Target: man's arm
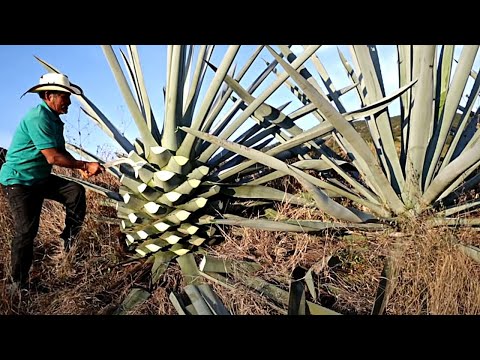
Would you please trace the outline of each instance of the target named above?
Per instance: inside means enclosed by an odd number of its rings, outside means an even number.
[[[97,162],[89,162],[80,160],[76,160],[71,154],[66,151],[62,151],[55,148],[50,148],[41,150],[42,154],[46,157],[48,163],[52,165],[56,165],[62,167],[70,168],[79,169],[85,172],[88,177],[96,175],[104,170],[104,167]]]

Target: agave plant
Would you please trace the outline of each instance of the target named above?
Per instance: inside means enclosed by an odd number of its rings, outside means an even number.
[[[128,140],[86,95],[76,95],[86,114],[125,151],[126,156],[109,163],[74,145],[68,145],[82,156],[104,163],[110,172],[119,178],[121,185],[118,193],[78,180],[84,185],[113,199],[128,243],[140,257],[148,257],[153,261],[152,272],[156,280],[171,259],[196,251],[214,238],[216,225],[237,225],[277,231],[312,232],[341,227],[375,228],[383,226],[383,220],[400,221],[429,212],[436,224],[455,222],[453,216],[478,207],[480,200],[458,203],[464,192],[477,184],[480,178],[476,171],[480,163],[480,145],[477,124],[479,108],[473,108],[480,91],[480,81],[473,66],[478,46],[464,46],[454,70],[454,45],[397,45],[399,85],[396,91],[386,94],[376,46],[350,46],[352,65],[339,49],[339,60],[352,84],[337,90],[317,53],[321,45],[304,46],[301,54],[293,53],[290,46],[258,46],[237,72],[240,45],[229,45],[218,64],[212,62],[215,46],[168,45],[163,115],[154,114],[146,88],[137,46],[129,46],[117,52],[110,46],[101,46],[138,130],[139,138]],[[228,212],[225,201],[228,197],[238,199],[237,206],[252,206],[274,202],[287,202],[295,206],[310,206],[329,216],[332,221],[280,220],[264,218],[245,218]],[[293,194],[270,187],[270,181],[290,175],[302,185],[304,193]],[[401,141],[395,142],[389,106],[396,98],[400,103]],[[342,95],[355,92],[361,107],[347,111]],[[292,97],[291,101],[275,105],[272,97],[284,87]],[[308,116],[317,122],[305,130],[295,123]],[[465,106],[460,106],[470,76],[474,80]],[[263,67],[248,84],[245,76],[260,68],[259,62]],[[37,58],[48,71],[59,72],[57,68]],[[355,124],[365,124],[368,135],[359,133]],[[298,103],[295,110],[285,113],[292,100]],[[212,72],[211,81],[205,82],[207,72]],[[262,63],[261,54],[271,60]],[[246,120],[255,122],[245,129]]]

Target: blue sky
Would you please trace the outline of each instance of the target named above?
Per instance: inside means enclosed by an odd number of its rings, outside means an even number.
[[[21,95],[29,88],[38,83],[38,79],[46,71],[34,57],[35,55],[51,64],[69,76],[70,81],[81,86],[84,92],[117,127],[121,131],[132,141],[136,135],[136,129],[100,45],[0,45],[0,77],[3,82],[1,93],[2,118],[0,122],[0,147],[8,148],[14,131],[20,120],[29,108],[38,104],[40,100],[36,94],[27,94],[20,99]],[[72,104],[67,115],[63,115],[62,119],[66,124],[65,134],[68,141],[77,144],[95,153],[101,153],[115,150],[116,145],[96,127],[80,109],[79,105],[72,95]],[[162,119],[163,111],[163,93],[162,89],[165,84],[166,54],[166,46],[156,45],[146,45],[138,47],[142,65],[142,69],[146,78],[146,84],[152,106],[157,119]],[[323,45],[317,53],[332,78],[337,89],[351,84],[338,58],[336,45]],[[387,95],[397,88],[396,51],[394,46],[383,45],[378,47]],[[243,65],[243,61],[254,51],[255,45],[241,46],[238,69]],[[350,100],[348,94],[342,98],[348,106],[346,110],[353,110],[358,107],[353,91]],[[226,46],[218,46],[212,61],[215,65],[219,64]],[[340,47],[350,61],[348,46],[340,46]],[[244,87],[251,85],[246,75]],[[460,47],[455,52],[458,58]],[[263,68],[253,72],[258,74]],[[113,46],[116,51],[119,46]],[[272,99],[271,105],[276,105]],[[280,98],[278,104],[283,103]]]

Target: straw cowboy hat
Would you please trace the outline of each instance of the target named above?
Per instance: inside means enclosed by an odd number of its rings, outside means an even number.
[[[67,76],[63,74],[55,73],[48,73],[40,76],[39,84],[34,86],[25,92],[21,97],[22,97],[29,92],[33,93],[37,93],[41,91],[49,90],[62,91],[70,93],[77,95],[82,95],[83,93],[82,89],[78,86],[70,82]]]

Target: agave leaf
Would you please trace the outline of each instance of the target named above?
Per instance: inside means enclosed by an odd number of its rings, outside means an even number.
[[[355,201],[369,208],[377,214],[387,214],[384,209],[372,202],[361,198],[330,183],[321,180],[297,169],[279,160],[268,155],[269,152],[263,153],[251,148],[246,148],[241,145],[233,143],[229,141],[218,138],[212,135],[203,133],[186,128],[181,128],[182,130],[193,133],[202,139],[216,143],[227,149],[234,151],[248,158],[252,159],[251,163],[258,162],[293,176],[297,178],[303,185],[308,187],[312,193],[319,208],[328,213],[324,208],[330,206],[330,211],[334,211],[340,215],[341,213],[349,219],[351,219],[346,221],[353,221],[358,222],[360,219],[349,210],[331,200],[324,192],[312,185],[314,184],[323,189],[330,190]],[[228,177],[220,173],[219,177],[220,179]]]
[[[478,141],[478,134],[477,129],[480,112],[480,106],[470,119],[466,120],[467,124],[465,126],[462,119],[462,127],[464,126],[463,130],[460,129],[456,131],[461,131],[460,139],[456,145],[453,154],[449,160],[449,162],[457,157],[465,148],[473,143],[475,136]],[[453,141],[451,145],[453,147]]]
[[[327,71],[320,60],[315,53],[312,57],[312,61],[321,78],[324,85],[327,90],[329,98],[334,102],[340,113],[345,113],[346,111],[343,105],[340,101],[338,94],[332,81]],[[303,45],[304,49],[307,46]]]
[[[190,300],[198,315],[213,315],[213,313],[207,303],[202,296],[198,289],[195,285],[187,285],[184,289]]]
[[[366,122],[369,127],[377,149],[381,149],[380,158],[382,161],[384,168],[394,187],[398,191],[404,187],[404,179],[393,138],[388,109],[385,110],[374,115],[371,120]],[[383,87],[383,82],[378,61],[376,47],[371,45],[367,46],[355,45],[354,48],[357,61],[362,74],[360,81],[360,85],[365,94],[365,103],[368,105],[377,101],[384,97],[385,93]],[[380,136],[377,142],[375,139],[376,136]]]
[[[350,159],[352,163],[358,171],[362,178],[369,187],[374,191],[376,195],[382,196],[382,194],[378,187],[377,183],[371,180],[373,176],[366,162],[357,154],[357,150],[338,132],[333,132],[332,136],[343,151]]]
[[[291,164],[300,169],[308,169],[317,171],[321,172],[323,171],[327,171],[332,169],[332,167],[331,163],[321,159],[313,159],[309,160],[301,160]],[[349,164],[349,162],[343,160],[339,160],[335,159],[335,163],[337,166],[341,166],[347,164]]]
[[[182,116],[183,116],[186,108],[187,97],[190,90],[190,86],[192,74],[192,70],[194,53],[196,46],[192,45],[188,45],[188,53],[186,57],[185,69],[184,73],[184,77],[182,81],[184,85],[183,88],[183,97],[184,101],[183,105]],[[190,122],[186,123],[188,124],[183,123],[183,117],[182,118],[181,125],[186,126],[190,125]]]
[[[222,193],[235,197],[239,198],[252,199],[263,199],[287,202],[296,205],[311,205],[311,202],[305,199],[288,193],[280,190],[265,186],[245,185],[240,186],[232,187],[222,187]]]
[[[454,50],[455,46],[453,45],[443,45],[440,52],[439,61],[439,68],[437,71],[437,84],[435,94],[435,111],[434,120],[435,118],[434,128],[438,127],[438,122],[443,114],[444,110],[445,101],[447,96],[450,85],[450,79],[452,68]],[[434,132],[430,132],[430,139],[433,133]]]
[[[184,126],[191,126],[193,113],[196,105],[197,100],[201,90],[203,81],[206,71],[206,65],[203,61],[209,61],[214,49],[215,45],[207,45],[209,46],[202,45],[199,50],[196,64],[195,69],[186,100],[184,106],[183,117],[181,123]]]
[[[139,109],[135,101],[130,88],[125,77],[115,54],[111,46],[102,45],[102,49],[106,57],[127,105],[130,111],[141,136],[142,140],[146,145],[147,148],[159,145],[153,137],[153,136],[146,124],[146,121]]]
[[[302,75],[305,79],[307,81],[323,96],[326,98],[328,97],[326,95],[315,78],[311,74],[306,66],[303,66],[299,68],[298,67],[297,71],[302,74]],[[289,63],[291,63],[295,60],[297,56],[293,53],[289,47],[289,46],[282,45],[278,45],[278,47],[281,53]],[[315,54],[314,53],[311,57],[312,59]],[[308,47],[305,47],[304,50],[305,51]]]
[[[236,141],[246,146],[250,146],[270,134],[277,133],[277,127],[273,126],[273,125],[258,133],[257,124],[245,133],[237,138]],[[348,120],[353,120],[359,117],[374,113],[387,106],[398,94],[406,90],[408,86],[400,90],[384,100],[383,99],[377,103],[365,108],[346,114]],[[313,137],[328,133],[329,131],[333,130],[333,126],[325,123],[323,127],[312,129],[313,131],[308,133],[309,138],[305,141],[317,148],[319,147],[309,141]],[[221,153],[213,157],[208,163],[214,166],[232,154],[230,151],[222,151]],[[280,148],[271,150],[272,154],[275,153],[280,152],[287,146],[281,146]],[[288,140],[289,147],[297,146],[302,141],[297,141],[293,145]],[[310,134],[319,129],[319,135],[316,131],[314,136],[310,137]],[[253,137],[249,138],[250,134],[257,134]],[[239,141],[245,136],[244,141]],[[297,133],[301,133],[303,131],[296,131]],[[251,164],[250,162],[246,164]]]
[[[309,220],[291,219],[287,219],[283,221],[289,224],[293,224],[301,226],[303,228],[315,229],[317,231],[321,231],[329,229],[338,230],[343,230],[347,229],[352,230],[376,230],[374,229],[383,230],[386,228],[386,224],[374,223],[370,223],[348,224],[328,221],[328,222],[323,221],[319,220]]]
[[[470,76],[475,80],[477,77],[478,73],[476,71],[472,70],[471,69]],[[457,62],[456,59],[455,61]]]
[[[121,197],[119,193],[110,190],[84,180],[61,174],[55,174],[58,176],[68,180],[76,182],[88,189],[89,189],[116,201],[123,202],[123,198]]]
[[[200,293],[203,299],[207,304],[212,312],[216,315],[230,315],[230,313],[221,301],[219,297],[212,291],[211,287],[207,284],[200,284],[202,285],[197,285],[197,289]]]
[[[463,253],[478,263],[480,263],[480,248],[477,247],[472,245],[464,245],[459,243],[457,246],[462,253]]]
[[[303,66],[297,69],[311,85],[323,96],[327,99],[327,96],[316,80],[305,66]],[[307,96],[295,84],[291,79],[287,79],[284,84],[290,88],[293,93],[304,105],[310,102]],[[280,54],[284,56],[289,63],[292,63],[296,59],[296,55],[291,51],[289,46],[281,45],[277,45],[280,51]],[[320,123],[324,121],[324,119],[320,113],[315,109],[313,115],[317,118]],[[278,71],[274,71],[277,73],[278,77]],[[311,58],[315,55],[314,53]],[[306,48],[305,46],[304,52]]]
[[[120,132],[106,117],[86,96],[82,95],[78,96],[76,95],[85,108],[80,109],[91,118],[107,135],[113,139],[128,153],[134,151],[134,147],[131,142],[124,137]]]
[[[375,181],[378,185],[378,187],[387,203],[394,212],[399,214],[405,211],[404,206],[395,193],[381,169],[376,159],[370,151],[368,146],[358,133],[329,102],[316,92],[314,88],[299,74],[288,64],[284,61],[268,45],[267,47],[277,60],[297,83],[302,87],[313,103],[315,103],[320,111],[345,138],[357,149],[359,154],[367,163],[374,176]]]
[[[308,99],[302,91],[297,87],[295,85],[291,80],[288,79],[283,83],[297,99],[300,100],[304,107],[308,106],[310,103],[309,99]],[[277,65],[277,63],[275,60],[271,63],[263,59],[265,63],[267,66],[271,66],[272,64]],[[280,74],[277,69],[273,68],[272,71],[277,77],[281,75]],[[316,108],[312,108],[311,107],[310,112],[314,112]],[[314,113],[315,116],[321,116],[317,113]],[[319,122],[324,121],[320,117]],[[279,55],[284,56],[283,52]]]
[[[233,281],[224,276],[217,273],[208,273],[200,272],[201,276],[213,282],[231,290],[236,290],[235,286],[233,286],[230,284],[234,282]]]
[[[132,55],[130,50],[130,46],[127,45],[127,50],[131,60],[127,59],[127,58],[122,49],[120,49],[120,53],[122,56],[123,61],[126,69],[128,70],[127,73],[129,76],[130,81],[134,88],[135,89],[136,97],[135,99],[139,108],[143,115],[146,119],[146,114],[142,97],[140,93],[139,86],[136,76],[135,70],[135,66],[132,61]]]
[[[292,277],[290,281],[289,290],[288,315],[307,315],[308,307],[306,306],[305,287],[302,280],[306,273],[305,269],[300,267],[296,267],[292,273]]]
[[[308,310],[311,316],[312,315],[342,315],[328,308],[319,305],[309,301],[307,301]]]
[[[322,116],[317,112],[316,111],[316,106],[309,101],[308,101],[307,105],[305,105],[287,115],[294,121],[300,119],[300,118],[313,112],[319,116],[320,117]],[[349,85],[335,92],[335,96],[338,98],[339,96],[344,94],[348,92],[358,86],[358,83],[356,83],[352,85]],[[329,100],[333,100],[332,99],[329,94],[328,96],[327,94]],[[345,110],[343,110],[342,114],[346,114]],[[323,122],[323,117],[322,120]]]
[[[264,153],[272,156],[282,152],[296,147],[309,141],[320,137],[327,134],[333,130],[333,126],[332,126],[327,122],[326,122],[314,127],[300,135],[295,136],[286,142],[278,145]],[[230,176],[235,175],[240,171],[247,168],[255,163],[255,161],[247,161],[243,163],[237,167],[226,172],[219,176],[220,179],[228,179]],[[249,145],[249,143],[242,144],[245,146]]]
[[[262,126],[259,124],[255,124],[248,129],[242,134],[235,139],[234,142],[242,144],[248,147],[267,136],[278,130],[275,126],[271,125],[266,131],[262,130]],[[216,166],[225,161],[236,154],[228,150],[224,149],[220,151],[209,160],[208,165]]]
[[[305,282],[310,293],[313,299],[317,299],[317,295],[314,284],[312,274],[312,268],[310,268],[307,272],[304,277]]]
[[[361,90],[359,85],[360,85],[359,77],[356,74],[354,70],[344,55],[338,47],[337,46],[337,51],[340,59],[346,71],[348,76],[353,84],[357,84],[356,88],[361,104],[362,107],[365,106],[365,99],[364,94]]]
[[[463,150],[466,145],[466,141],[459,143],[460,139],[464,140],[463,139],[467,137],[473,137],[473,133],[475,132],[478,119],[473,118],[469,123],[468,121],[469,115],[473,108],[475,101],[480,93],[480,77],[475,80],[473,85],[465,107],[465,109],[460,119],[459,125],[456,130],[454,138],[450,144],[447,152],[442,162],[440,170],[442,169],[449,163],[451,158],[455,158],[455,155],[458,155]],[[470,131],[465,134],[464,130],[467,124],[467,122],[470,126]],[[457,148],[457,144],[459,145]]]
[[[302,130],[294,124],[292,120],[290,119],[284,114],[277,109],[269,105],[264,103],[259,106],[254,112],[253,115],[260,122],[269,122],[288,130],[290,132],[295,135],[302,132]],[[245,103],[250,104],[256,99],[252,95],[239,84],[240,83],[227,75],[224,80],[230,87],[234,91],[240,96]],[[217,70],[216,67],[209,63],[207,64],[215,71]]]
[[[376,74],[372,64],[368,47],[364,46],[360,46],[350,45],[349,48],[352,58],[356,67],[359,72],[359,87],[357,88],[362,94],[362,104],[368,105],[372,98],[372,96],[368,96],[369,90],[366,88],[371,85],[372,91],[377,90],[376,96],[378,96],[378,89],[374,86],[378,84],[372,80],[373,75],[368,73],[372,71]],[[385,157],[385,153],[380,142],[380,134],[375,117],[366,118],[366,124],[369,130],[369,133],[377,154],[389,180],[391,180],[391,175]],[[365,77],[362,71],[366,71],[367,75]],[[366,66],[366,70],[362,68]]]
[[[219,89],[220,89],[223,79],[227,73],[241,45],[230,45],[223,59],[218,71],[215,75],[203,99],[202,105],[196,114],[192,122],[191,127],[194,129],[200,129],[202,126],[208,113],[208,110],[211,106]],[[187,135],[178,149],[177,154],[183,156],[190,158],[190,154],[192,149],[195,137]]]
[[[282,132],[282,129],[277,126],[272,124],[265,129],[260,131],[254,136],[247,140],[238,142],[246,147],[249,147],[257,149],[262,149],[266,147],[272,147],[271,143],[273,138],[262,139],[272,134],[279,144],[284,143],[288,140],[288,135]],[[223,162],[217,167],[218,172],[225,172],[229,168],[241,164],[244,158],[230,151],[226,151],[222,153],[222,157],[215,160]],[[302,158],[309,157],[305,154],[313,147],[310,144],[298,147],[305,147],[307,150],[303,153],[299,152],[295,154]],[[216,164],[210,161],[207,163],[212,166]],[[258,140],[262,140],[263,142],[257,144]],[[230,158],[229,161],[225,159]]]
[[[449,217],[458,213],[462,212],[462,214],[466,214],[476,209],[480,206],[480,201],[475,201],[467,203],[456,206],[450,207],[442,211],[439,211],[436,215],[436,216],[441,217]]]
[[[427,219],[425,223],[429,226],[437,227],[442,226],[450,226],[454,227],[469,226],[476,227],[480,226],[480,219],[478,218],[466,218],[462,217],[458,218],[441,218],[433,217],[435,218]]]
[[[281,127],[291,134],[296,135],[302,134],[303,130],[296,126],[290,118],[276,109],[266,104],[262,104],[254,113],[253,116],[261,122],[265,122],[266,121],[271,122]],[[358,189],[361,193],[372,201],[373,200],[373,196],[357,182],[349,176],[327,157],[323,153],[319,146],[314,141],[309,141],[307,147],[316,149],[322,153],[322,159],[330,163],[337,173],[353,186]],[[254,97],[250,95],[247,91],[242,88],[238,82],[228,76],[226,76],[225,80],[242,98],[245,102],[250,103],[254,101]],[[383,103],[379,105],[381,106],[389,103],[390,99],[382,99]],[[369,109],[367,111],[377,107],[377,103]],[[223,169],[228,168],[226,164],[221,168]],[[216,69],[213,65],[209,64],[214,70]],[[232,162],[227,165],[232,166]],[[262,143],[261,148],[265,147]],[[363,109],[363,113],[365,113],[365,109]]]
[[[394,100],[412,88],[417,82],[417,80],[414,80],[401,87],[395,91],[390,95],[382,98],[376,101],[357,110],[348,112],[343,115],[345,120],[349,121],[362,119],[380,112],[387,108],[392,102]]]
[[[426,129],[430,128],[433,121],[433,101],[434,83],[433,64],[435,56],[435,45],[420,45],[414,47],[414,55],[419,57],[417,63],[420,68],[418,71],[420,78],[415,88],[413,98],[416,105],[412,107],[411,118],[409,124],[409,136],[407,148],[406,163],[406,181],[405,190],[406,194],[404,197],[406,203],[410,208],[413,204],[417,204],[421,193],[422,178],[421,176],[423,168],[429,135]]]
[[[247,286],[259,292],[266,297],[271,299],[280,304],[287,306],[289,301],[289,296],[288,292],[277,287],[258,277],[247,276],[247,275],[240,273],[236,273],[235,277]],[[307,305],[310,313],[313,315],[341,315],[334,311],[311,302],[307,300]]]
[[[438,174],[426,190],[421,199],[423,206],[427,206],[437,199],[440,194],[456,179],[464,172],[480,160],[480,143],[478,142],[471,147],[465,150],[465,151],[442,170]]]
[[[136,79],[139,95],[142,100],[143,106],[143,110],[147,125],[156,141],[159,142],[161,138],[160,134],[150,103],[149,97],[146,88],[143,73],[141,67],[140,60],[137,48],[135,45],[131,45],[126,48],[129,52],[131,60],[134,70],[134,74],[136,75]]]
[[[330,99],[324,92],[320,85],[317,81],[312,75],[306,66],[299,67],[297,70],[321,95],[327,99]],[[310,101],[304,92],[303,94],[301,90],[289,79],[284,84],[289,86],[291,90],[294,89],[294,94],[301,100],[304,105]],[[280,51],[280,55],[284,55],[285,59],[291,64],[297,57],[292,51],[289,46],[281,45],[277,45]],[[323,116],[316,110],[312,113],[319,121],[319,122],[323,122],[324,120]],[[312,60],[316,54],[312,54],[311,58]],[[308,48],[304,47],[304,51]]]
[[[283,222],[259,219],[251,219],[243,218],[238,216],[234,216],[227,214],[223,215],[230,218],[222,219],[213,219],[210,223],[222,225],[238,226],[269,231],[274,231],[297,232],[303,233],[306,232],[315,232],[319,230],[292,224],[288,224]]]
[[[228,124],[236,113],[241,109],[244,111],[246,107],[243,101],[235,99],[235,105],[231,108],[220,122],[216,128],[213,132],[214,135],[219,135]],[[267,77],[270,72],[273,71],[276,61],[274,63],[268,66],[256,79],[248,89],[248,93],[253,93],[261,84]],[[207,143],[202,144],[196,153],[201,153],[210,145]],[[207,132],[208,129],[204,127],[202,131]]]
[[[385,260],[383,269],[380,277],[374,304],[372,311],[372,315],[383,315],[385,311],[388,301],[394,289],[399,269],[399,259],[403,256],[404,248],[400,238],[398,238],[390,252]]]
[[[192,253],[187,254],[176,258],[177,263],[179,264],[184,278],[188,285],[197,285],[203,282],[202,278],[199,273],[199,270],[195,261],[195,259]]]
[[[173,45],[172,47],[169,71],[169,75],[166,90],[166,97],[165,116],[164,127],[162,137],[162,146],[170,150],[175,151],[178,149],[176,128],[177,126],[177,119],[181,118],[183,107],[183,81],[181,73],[185,59],[185,46],[181,45]]]
[[[195,104],[205,73],[206,68],[203,62],[204,62],[205,58],[210,58],[212,47],[208,47],[207,45],[201,45],[198,50],[197,61],[195,65],[195,70],[192,77],[188,92],[184,97],[183,114],[182,123],[185,127],[191,125],[192,121],[192,111],[195,106]]]
[[[458,176],[441,194],[436,201],[440,201],[445,198],[449,195],[455,190],[455,191],[460,190],[459,187],[461,187],[464,194],[467,190],[467,184],[463,182],[473,173],[473,172],[477,170],[480,165],[480,161],[477,161],[477,162]],[[469,182],[470,184],[470,179]],[[477,182],[478,184],[478,179]]]
[[[459,104],[471,70],[479,47],[478,45],[465,45],[462,50],[461,56],[454,75],[446,98],[444,111],[439,122],[440,126],[437,128],[429,145],[426,163],[429,166],[426,168],[425,189],[433,181],[440,156],[445,144],[448,134]]]
[[[331,158],[322,150],[320,150],[321,154],[322,154],[320,158],[324,160],[328,164],[330,165],[333,170],[355,189],[356,192],[362,195],[370,201],[379,205],[380,203],[378,197],[342,169],[339,165],[342,161],[336,161],[335,159]]]
[[[446,205],[450,205],[454,203],[462,196],[471,189],[477,185],[480,181],[480,173],[477,173],[466,181],[463,183],[464,179],[454,181],[451,186],[440,195],[438,203]],[[470,169],[476,169],[480,164],[478,161],[468,170],[464,173],[472,174],[471,173]],[[464,177],[462,175],[460,178]],[[444,197],[447,193],[448,195]]]
[[[308,142],[313,139],[318,138],[324,135],[333,130],[333,127],[326,122],[309,130],[300,135],[293,137],[289,140],[284,143],[282,143],[267,151],[264,153],[272,156],[288,150],[293,149],[304,143]],[[255,163],[255,161],[247,161],[241,164],[235,168],[225,172],[218,177],[221,179],[226,179],[233,175],[235,175],[242,170],[247,168]],[[245,146],[250,146],[252,142],[248,141],[241,144]]]
[[[147,300],[150,296],[149,292],[141,288],[133,288],[118,308],[114,311],[113,315],[126,315],[136,307],[140,305]]]
[[[403,168],[405,167],[407,146],[408,142],[408,133],[409,129],[408,126],[410,117],[411,105],[411,99],[412,91],[410,90],[401,95],[400,100],[400,119],[402,119],[400,135],[401,133],[401,142],[400,163]],[[399,85],[402,86],[412,81],[411,62],[412,45],[397,45],[397,50],[399,65],[398,67]]]
[[[466,135],[470,138],[467,143],[462,150],[463,152],[466,150],[471,148],[479,141],[480,137],[480,132],[478,128],[474,133],[472,137],[471,134],[468,134],[468,135],[464,133],[464,135]],[[478,108],[475,114],[476,118],[474,121],[478,122],[480,112],[480,108]],[[457,149],[457,154],[454,154],[458,156],[458,153],[460,153],[460,149]],[[474,124],[470,125],[473,126],[473,125]],[[462,139],[461,142],[463,142]]]
[[[297,120],[308,114],[312,113],[319,121],[321,124],[324,120],[320,113],[319,114],[315,105],[311,103],[309,99],[299,89],[291,80],[285,80],[284,84],[289,87],[290,91],[302,102],[303,106],[289,114],[288,115],[293,121]],[[347,86],[335,92],[334,95],[337,98],[359,85],[356,82],[355,84]],[[326,94],[329,100],[334,100],[330,94]],[[277,70],[272,71],[279,77],[279,74]]]
[[[252,262],[243,261],[212,257],[208,255],[204,255],[199,265],[199,269],[203,272],[214,273],[234,273],[240,271],[252,274],[262,268],[262,266],[256,263]]]
[[[225,162],[217,168],[217,172],[223,172],[244,162],[246,158],[241,155],[236,154],[229,160]],[[268,146],[271,143],[272,139],[266,139],[265,141],[259,144],[249,147],[256,150],[261,150]],[[257,164],[256,165],[239,173],[239,175],[245,175],[252,171],[254,172],[259,171],[262,166],[263,165]]]
[[[360,218],[349,210],[329,198],[325,193],[310,182],[310,177],[302,171],[288,165],[283,162],[257,150],[246,148],[244,146],[230,142],[226,140],[218,138],[212,135],[193,130],[188,128],[182,127],[181,129],[194,135],[206,141],[218,144],[220,146],[231,150],[265,165],[284,172],[295,177],[309,192],[311,192],[319,208],[329,214],[339,219],[355,222],[361,222]]]
[[[171,292],[169,296],[169,299],[172,303],[175,309],[179,315],[187,315],[187,313],[190,314],[186,308],[186,307],[180,296],[176,294],[173,292]]]
[[[220,102],[209,115],[204,125],[202,126],[201,131],[205,132],[209,132],[210,128],[227,101],[230,97],[233,91],[230,87],[225,93]],[[254,53],[248,60],[242,68],[234,81],[238,82],[240,81],[256,59],[263,48],[263,46],[258,46]],[[205,61],[210,67],[213,66],[209,61]],[[231,78],[234,76],[229,76],[227,73],[226,78]]]
[[[154,262],[151,272],[152,272],[152,283],[155,284],[159,281],[161,276],[166,270],[167,269],[170,262],[170,261],[177,255],[169,251],[160,251],[153,254]]]
[[[250,104],[235,121],[230,124],[221,134],[222,138],[227,138],[232,135],[257,108],[276,90],[288,78],[288,74],[284,73],[279,77]],[[320,46],[316,45],[315,46],[311,46],[300,56],[291,64],[295,69],[301,66]],[[207,149],[203,151],[199,158],[200,162],[207,163],[211,156],[215,153],[218,148],[218,145],[211,144]],[[219,70],[215,76],[221,73]],[[223,81],[224,76],[222,76]]]

